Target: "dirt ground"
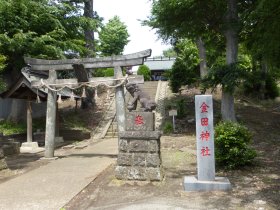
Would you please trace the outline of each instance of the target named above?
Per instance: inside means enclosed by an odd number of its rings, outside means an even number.
[[[68,210],[87,209],[100,209],[104,210],[127,209],[247,209],[279,209],[280,201],[280,110],[274,108],[279,107],[280,103],[274,103],[269,106],[260,106],[246,99],[237,99],[236,110],[238,121],[243,123],[253,132],[253,147],[257,150],[258,155],[253,165],[238,170],[226,171],[217,169],[216,176],[224,176],[228,178],[232,185],[232,190],[227,192],[185,192],[183,189],[183,176],[196,175],[196,166],[195,125],[192,119],[194,119],[194,104],[193,95],[196,91],[187,91],[182,93],[182,97],[186,98],[188,112],[186,119],[178,120],[178,134],[163,135],[161,139],[161,149],[164,178],[162,182],[142,182],[132,181],[128,182],[115,179],[114,174],[114,165],[112,165],[104,171],[83,190],[70,201],[64,208]],[[25,157],[30,160],[20,163],[16,157],[10,157],[10,165],[15,166],[10,170],[0,171],[0,183],[10,178],[38,167],[42,164],[47,164],[47,162],[37,161],[41,155],[35,156]],[[220,102],[215,100],[214,106],[217,110],[213,113],[219,113]],[[215,115],[215,119],[219,119],[219,115]]]
[[[163,182],[153,182],[121,181],[114,178],[114,165],[111,166],[66,205],[65,208],[70,210],[79,209],[143,209],[254,209],[279,209],[280,201],[280,111],[273,108],[279,107],[279,103],[264,107],[255,104],[246,99],[239,99],[236,105],[236,113],[239,121],[245,124],[253,134],[253,147],[258,151],[258,156],[253,164],[239,170],[225,171],[217,169],[216,176],[224,176],[228,178],[232,185],[232,190],[228,192],[185,192],[183,189],[183,177],[187,175],[196,175],[195,126],[194,122],[187,121],[194,118],[194,107],[193,92],[187,91],[186,93],[182,93],[187,102],[188,116],[186,119],[179,121],[180,125],[178,128],[180,133],[161,137],[161,150],[163,167],[165,176]],[[215,100],[214,104],[217,110],[219,108],[220,102]]]

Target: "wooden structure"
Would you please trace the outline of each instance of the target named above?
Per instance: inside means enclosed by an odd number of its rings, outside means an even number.
[[[143,83],[143,77],[123,77],[122,72],[122,67],[138,65],[143,64],[145,58],[149,57],[151,54],[151,49],[140,52],[126,55],[97,58],[70,59],[58,60],[46,60],[30,58],[25,58],[25,62],[29,65],[32,71],[49,71],[49,78],[45,80],[42,79],[32,82],[32,87],[38,88],[43,87],[48,88],[48,94],[46,124],[45,149],[45,158],[50,158],[54,157],[54,142],[56,125],[55,127],[56,111],[57,107],[56,106],[57,91],[66,87],[77,88],[84,86],[92,87],[96,87],[101,84],[110,85],[115,88],[115,93],[118,127],[118,131],[125,131],[125,107],[124,90],[123,86],[125,82]],[[108,68],[113,66],[114,70],[114,78],[107,77],[105,78],[89,78],[88,73],[88,69],[101,68]],[[60,70],[74,70],[77,77],[72,79],[57,79],[57,75],[56,71]]]
[[[26,67],[21,70],[21,76],[16,83],[11,86],[7,91],[1,93],[1,97],[6,98],[22,99],[26,100],[26,106],[27,138],[27,142],[24,142],[21,147],[21,152],[35,152],[39,150],[37,142],[33,142],[32,121],[32,108],[31,103],[39,99],[41,101],[47,101],[47,92],[42,89],[38,89],[31,86],[32,81],[36,81],[40,79],[48,79],[48,72],[37,71],[33,71],[28,67]],[[60,95],[62,95],[62,98],[68,98],[71,96],[71,92],[69,90],[65,89],[66,90],[60,91]]]

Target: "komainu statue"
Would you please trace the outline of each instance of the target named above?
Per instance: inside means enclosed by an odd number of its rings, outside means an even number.
[[[126,86],[127,91],[130,93],[133,98],[132,101],[128,102],[127,107],[129,111],[136,110],[137,106],[137,101],[139,101],[141,105],[141,108],[143,108],[143,111],[149,112],[153,111],[156,107],[156,105],[155,101],[150,98],[147,93],[143,92],[142,90],[137,84],[133,83],[127,83]]]

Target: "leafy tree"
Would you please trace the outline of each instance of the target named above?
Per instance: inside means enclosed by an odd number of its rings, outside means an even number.
[[[88,50],[85,48],[84,31],[89,20],[85,20],[79,12],[79,8],[75,7],[66,1],[30,0],[0,0],[0,25],[0,53],[7,57],[7,66],[5,70],[7,76],[16,79],[19,71],[24,64],[23,59],[23,55],[47,59],[58,59],[65,58],[74,54],[80,56],[86,55]]]
[[[252,2],[250,9],[241,17],[244,19],[245,27],[242,33],[242,38],[251,54],[256,57],[261,58],[266,61],[268,65],[272,65],[277,68],[280,68],[280,63],[279,59],[280,53],[280,38],[279,40],[280,32],[279,28],[280,20],[280,6],[279,1],[275,0],[258,0]]]
[[[175,52],[174,48],[170,48],[168,49],[163,51],[164,58],[165,57],[177,57],[177,53]]]
[[[181,86],[184,85],[190,85],[196,83],[199,79],[199,71],[198,67],[199,63],[198,51],[196,46],[191,40],[185,39],[186,40],[181,40],[176,46],[177,51],[178,55],[174,64],[173,65],[171,70],[169,80],[170,78],[170,84],[173,92],[178,92]]]
[[[0,55],[0,74],[2,73],[6,66],[5,60],[6,62],[6,57],[2,55]],[[0,91],[4,91],[6,89],[6,85],[4,81],[3,82],[3,78],[0,78]]]
[[[155,0],[153,3],[151,15],[147,21],[144,21],[145,24],[156,29],[158,34],[165,40],[171,40],[171,43],[175,43],[182,38],[188,38],[196,41],[199,51],[200,59],[205,63],[201,63],[200,67],[202,77],[205,73],[206,61],[206,51],[208,43],[213,42],[211,46],[215,49],[214,45],[226,47],[221,51],[226,53],[226,65],[230,66],[237,62],[238,48],[238,34],[240,27],[240,23],[238,20],[237,0],[229,0],[225,1],[213,0],[206,1],[196,0]],[[234,101],[233,94],[224,89],[223,88],[221,110],[223,119],[235,121]],[[239,7],[240,11],[244,11],[245,6],[243,7]]]
[[[151,79],[151,71],[148,66],[144,65],[140,65],[137,72],[138,75],[143,75],[144,77],[144,81],[150,81]]]
[[[270,1],[264,0],[251,1],[250,6],[241,17],[245,25],[244,29],[242,30],[241,37],[248,54],[252,57],[252,62],[253,66],[251,74],[248,78],[244,86],[245,88],[245,93],[255,93],[255,95],[262,99],[273,98],[279,95],[279,91],[277,88],[277,81],[280,77],[280,67],[279,56],[280,42],[279,38],[280,33],[279,26],[280,22],[279,21],[280,15],[279,11],[280,7],[279,2],[274,0]]]
[[[84,26],[83,25],[86,45],[86,47],[88,50],[86,57],[95,57],[96,53],[96,49],[97,41],[95,38],[95,34],[94,33],[98,31],[96,30],[102,26],[101,22],[103,21],[103,18],[99,17],[96,11],[94,11],[94,1],[92,0],[70,0],[72,1],[66,0],[59,0],[66,4],[70,4],[70,5],[75,7],[80,14],[83,10],[83,16],[80,18],[83,20]]]
[[[122,22],[118,16],[116,16],[109,20],[109,21],[105,26],[101,28],[101,30],[99,34],[101,55],[104,56],[119,55],[123,53],[124,48],[127,44],[129,42],[128,38],[129,36],[126,25]]]

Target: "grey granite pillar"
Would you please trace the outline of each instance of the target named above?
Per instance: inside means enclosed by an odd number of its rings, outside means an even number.
[[[53,158],[54,156],[55,139],[56,121],[56,110],[57,102],[56,104],[57,97],[57,93],[53,91],[49,90],[48,91],[47,109],[46,124],[45,144],[45,158]],[[48,82],[51,83],[55,83],[55,81],[57,78],[56,71],[54,70],[50,70],[49,73],[49,77]]]
[[[125,102],[124,91],[124,87],[122,86],[118,87],[117,87],[115,91],[116,111],[116,117],[118,125],[118,132],[126,131],[125,130]],[[119,78],[123,77],[122,72],[122,70],[120,66],[116,66],[115,68],[114,66],[114,78]]]
[[[202,191],[225,190],[231,190],[231,185],[228,179],[224,177],[215,177],[215,163],[214,140],[214,136],[213,113],[213,104],[212,95],[196,95],[195,98],[196,125],[197,156],[197,168],[198,176],[188,176],[184,177],[184,187],[185,191]]]
[[[28,99],[27,104],[27,142],[30,142],[28,143],[32,142],[32,137],[33,139],[32,134],[32,112],[31,103]]]

